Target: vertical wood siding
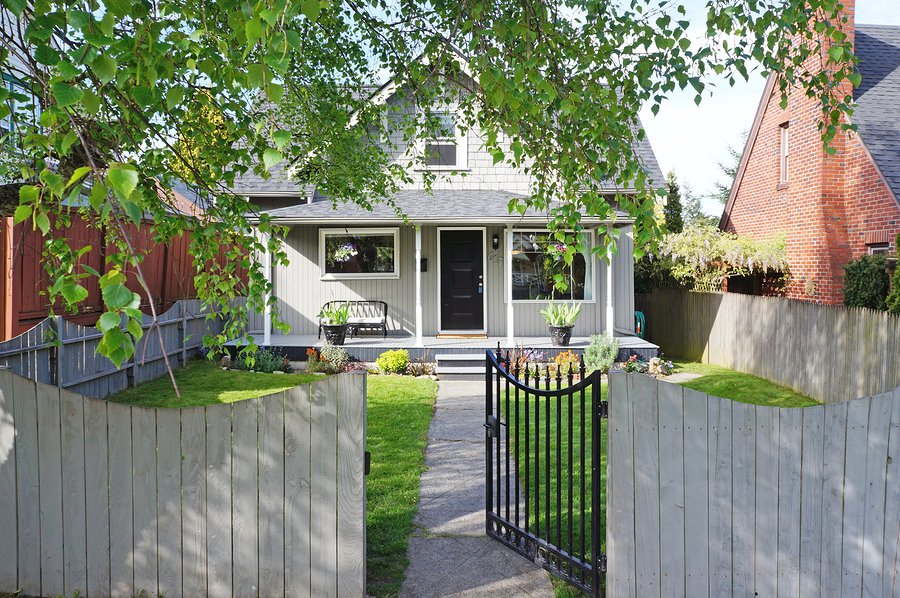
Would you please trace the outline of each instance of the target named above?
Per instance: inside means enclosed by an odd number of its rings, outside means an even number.
[[[761,377],[825,403],[833,403],[855,397],[878,395],[900,385],[900,316],[867,309],[825,305],[781,298],[758,297],[731,293],[695,293],[672,289],[654,289],[651,294],[638,296],[638,307],[646,316],[647,338],[668,355],[714,364]]]
[[[144,336],[135,343],[135,355],[119,369],[96,351],[102,335],[93,327],[83,326],[58,317],[46,319],[24,334],[0,344],[0,365],[5,365],[9,370],[32,380],[61,387],[73,392],[97,398],[101,398],[128,387],[166,374],[163,348],[160,344],[160,334],[172,368],[187,361],[190,352],[201,346],[203,335],[218,333],[223,325],[221,319],[206,320],[209,309],[204,310],[199,300],[184,300],[178,302],[168,311],[158,316],[157,325],[151,328],[152,317],[144,315],[142,325]],[[53,346],[50,334],[56,334],[60,342],[60,347]]]
[[[322,280],[319,265],[319,226],[299,225],[291,228],[284,245],[290,265],[274,267],[273,274],[278,313],[291,328],[290,334],[316,334],[318,330],[318,313],[324,304],[332,300],[382,300],[388,303],[388,334],[393,331],[411,335],[415,333],[415,228],[408,226],[400,226],[399,279],[341,280]],[[505,334],[507,321],[506,282],[506,240],[505,227],[488,225],[485,229],[485,250],[486,254],[485,290],[487,294],[486,333],[496,337]],[[614,256],[614,296],[616,327],[624,331],[632,331],[634,326],[633,259],[633,245],[629,228],[624,229],[618,243],[618,256]],[[437,253],[437,226],[422,226],[422,257],[427,259],[427,272],[422,273],[423,336],[435,336],[438,332],[439,322],[437,284],[440,268],[440,257]],[[585,302],[573,332],[577,337],[598,333],[605,329],[606,281],[606,266],[604,261],[595,259],[593,267],[593,302]],[[515,318],[515,336],[542,336],[547,334],[547,326],[539,311],[546,306],[545,302],[518,302],[514,304]],[[260,317],[251,322],[251,330],[260,331],[264,324]],[[500,248],[494,251],[490,241],[495,233],[500,239]]]
[[[366,423],[366,378],[364,373],[343,374],[281,393],[235,403],[183,409],[149,409],[104,402],[25,379],[9,371],[0,371],[0,538],[0,593],[21,591],[34,596],[159,596],[330,596],[363,598],[365,582],[365,505],[364,462]]]
[[[900,387],[881,395],[800,409],[783,409],[745,404],[702,394],[642,375],[622,373],[610,376],[610,418],[608,428],[608,598],[627,596],[757,596],[788,597],[865,595],[888,598],[900,594],[897,548],[900,537]]]

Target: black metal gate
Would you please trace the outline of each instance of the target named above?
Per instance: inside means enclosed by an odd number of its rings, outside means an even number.
[[[606,417],[607,403],[602,400],[599,370],[586,377],[583,360],[566,368],[534,363],[521,351],[503,353],[486,351],[486,520],[487,534],[593,597],[601,597],[601,575],[606,569],[606,555],[601,554],[605,537],[605,522],[603,518],[601,460],[605,451],[602,440],[601,419]]]

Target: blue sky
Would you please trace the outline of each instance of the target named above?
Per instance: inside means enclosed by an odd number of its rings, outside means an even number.
[[[648,108],[641,112],[642,122],[664,173],[674,169],[680,180],[689,184],[696,194],[705,194],[713,190],[715,180],[725,181],[716,161],[728,162],[726,146],[730,144],[740,150],[743,146],[742,133],[750,129],[766,81],[758,71],[752,74],[748,82],[738,81],[734,87],[729,87],[725,80],[717,81],[710,98],[707,93],[699,107],[694,104],[693,91],[675,94],[672,99],[663,104],[657,116],[653,116]],[[896,0],[856,0],[856,22],[862,24],[900,25],[900,2]],[[693,22],[703,24],[705,17],[706,0],[684,0],[688,18]],[[715,201],[704,201],[704,209],[711,214],[721,214],[722,206]]]

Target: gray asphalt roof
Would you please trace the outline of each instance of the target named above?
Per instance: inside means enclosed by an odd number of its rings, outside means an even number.
[[[858,126],[860,136],[873,157],[895,195],[900,196],[900,26],[856,25],[855,51],[859,59],[858,69],[861,75],[861,84],[854,94],[858,106],[850,120]]]
[[[252,196],[291,196],[296,197],[312,195],[312,188],[299,182],[290,172],[284,170],[283,164],[277,164],[269,169],[270,178],[266,179],[250,170],[241,177],[236,179],[232,187],[234,194]]]
[[[548,219],[546,214],[528,210],[524,216],[509,213],[508,204],[510,200],[526,196],[501,191],[485,190],[435,190],[430,194],[422,190],[403,190],[393,195],[394,203],[415,223],[473,223],[490,224],[524,222],[533,223],[540,222],[545,223]],[[335,208],[328,200],[274,209],[267,214],[281,219],[283,223],[320,223],[330,221],[344,225],[359,224],[396,223],[397,216],[393,208],[385,203],[374,204],[371,212],[355,204],[338,204]],[[624,220],[628,216],[623,212],[618,212],[617,220]]]

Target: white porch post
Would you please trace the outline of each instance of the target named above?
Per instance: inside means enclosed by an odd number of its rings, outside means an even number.
[[[506,277],[507,313],[507,347],[514,347],[514,315],[513,296],[512,273],[513,230],[511,225],[507,225],[506,230]]]
[[[421,226],[415,226],[415,282],[416,286],[415,297],[415,309],[416,347],[424,347],[422,330],[423,324],[422,297],[421,291],[422,287],[421,274]]]
[[[606,330],[612,339],[614,336],[614,316],[613,293],[613,256],[607,248],[607,259],[606,276],[607,280],[606,291]],[[612,225],[606,224],[607,239],[611,239],[612,229]]]
[[[270,236],[269,234],[260,232],[259,237],[260,242],[264,247],[261,262],[267,287],[272,281],[271,263],[271,256],[268,250],[268,243]],[[264,310],[263,314],[264,320],[264,333],[263,344],[268,347],[271,343],[271,308],[269,304],[270,293],[267,290],[264,294]]]

